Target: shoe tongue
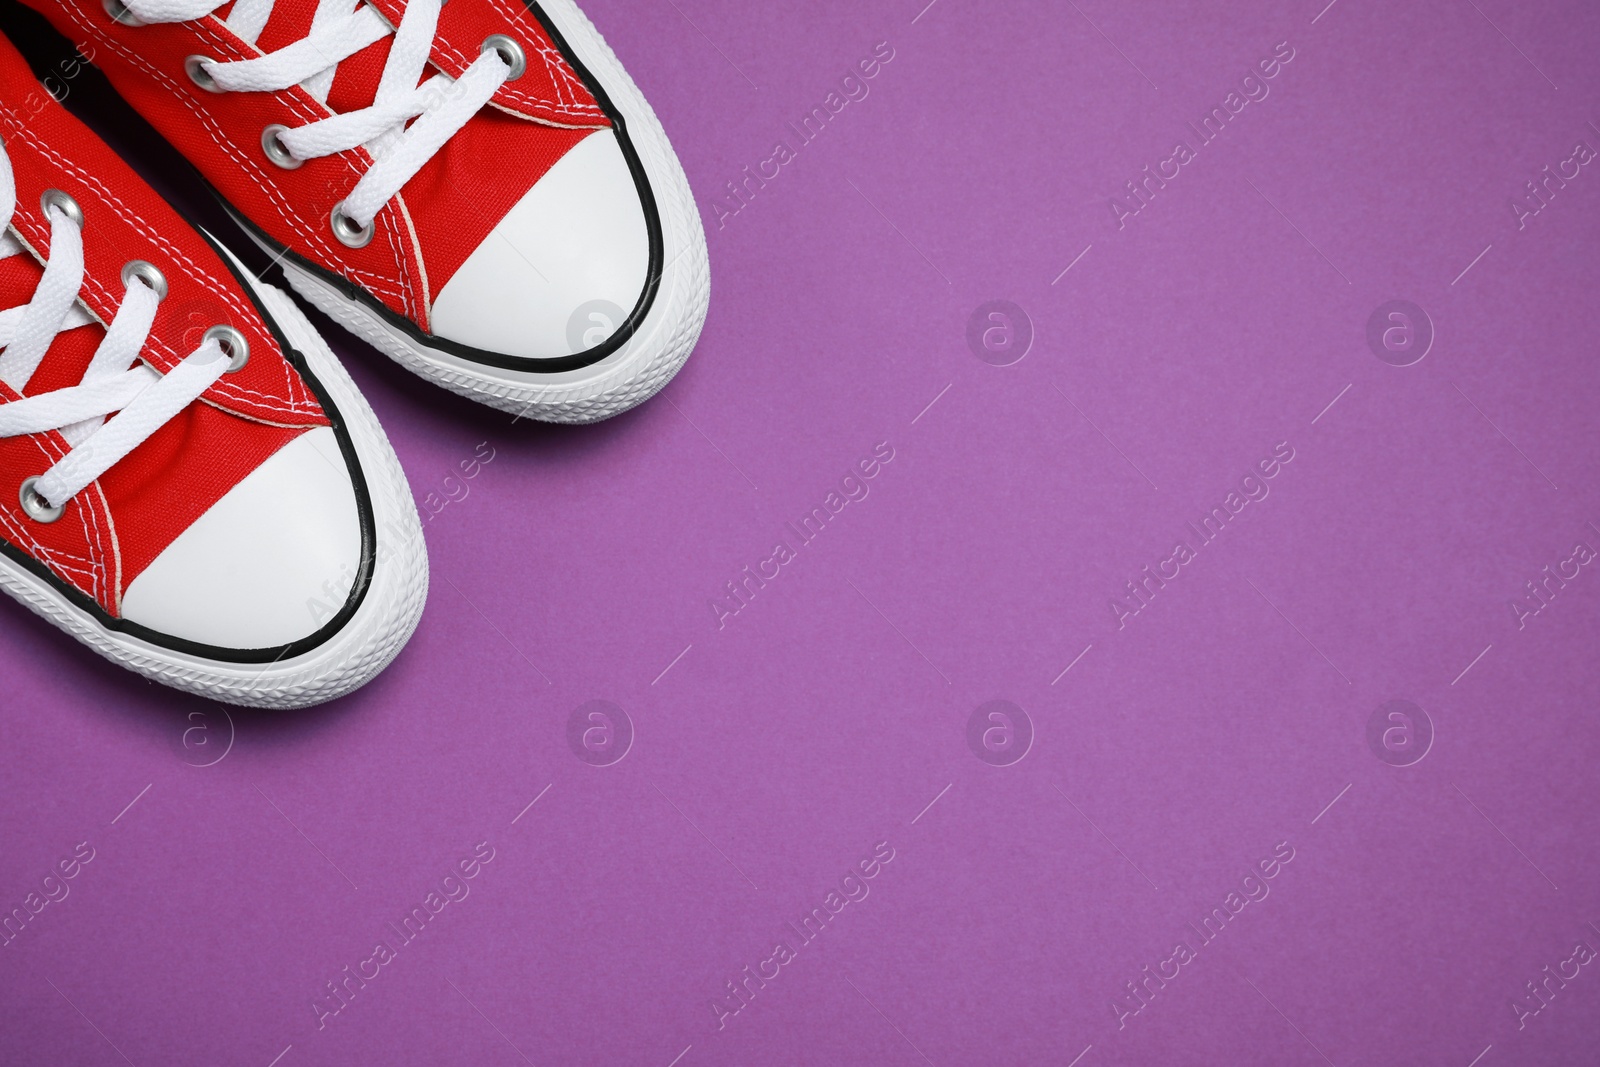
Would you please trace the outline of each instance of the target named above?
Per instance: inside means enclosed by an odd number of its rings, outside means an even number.
[[[368,107],[373,103],[394,37],[390,34],[339,63],[333,84],[326,102],[335,113],[344,113]],[[309,35],[319,0],[276,0],[270,17],[257,42],[261,52],[268,53],[286,47]],[[231,7],[216,12],[225,18]],[[352,2],[349,10],[355,10],[358,5]],[[432,72],[425,71],[424,79]]]
[[[23,252],[0,259],[0,307],[9,308],[28,303],[43,272],[42,268],[28,252]]]
[[[336,112],[343,113],[371,106],[375,98],[394,38],[390,34],[340,63],[327,102],[328,106]],[[433,73],[425,68],[423,79]]]
[[[318,0],[275,0],[272,6],[271,13],[256,43],[262,52],[269,53],[290,45],[308,35],[319,4]],[[233,4],[218,9],[213,13],[225,21],[232,14]],[[351,10],[356,6],[352,1]]]
[[[103,335],[103,328],[96,322],[59,333],[24,389],[24,395],[31,396],[79,384]],[[43,270],[30,254],[23,252],[0,260],[0,308],[22,307],[31,300]]]

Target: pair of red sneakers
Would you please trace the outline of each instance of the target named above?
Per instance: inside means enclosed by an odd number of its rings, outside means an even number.
[[[697,340],[709,296],[705,238],[682,171],[651,109],[573,0],[110,0],[26,0],[102,69],[115,89],[200,171],[248,238],[269,252],[299,296],[412,371],[477,401],[538,420],[591,423],[631,407],[666,385]],[[100,139],[43,92],[21,55],[0,38],[0,483],[0,587],[98,652],[153,679],[219,700],[271,708],[309,705],[345,694],[372,678],[397,654],[417,624],[428,585],[425,546],[407,481],[371,410],[296,304],[179,215]]]

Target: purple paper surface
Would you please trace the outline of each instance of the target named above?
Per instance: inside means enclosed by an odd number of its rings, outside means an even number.
[[[590,0],[588,11],[662,116],[708,224],[715,293],[698,352],[657,400],[596,428],[532,427],[433,391],[342,333],[328,332],[389,431],[425,515],[434,584],[420,630],[389,671],[353,698],[293,715],[226,711],[111,668],[10,601],[0,604],[0,913],[20,906],[64,860],[76,876],[0,950],[0,1061],[9,1064],[973,1064],[1592,1064],[1600,1028],[1596,621],[1600,619],[1595,243],[1600,234],[1600,11],[1588,4],[1469,0],[1017,5]]]

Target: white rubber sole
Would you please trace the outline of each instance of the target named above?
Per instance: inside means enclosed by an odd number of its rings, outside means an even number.
[[[523,417],[557,423],[593,423],[640,404],[665,386],[683,365],[699,337],[709,304],[709,265],[704,230],[685,175],[656,116],[607,44],[572,0],[539,0],[541,7],[579,59],[599,81],[622,116],[656,199],[663,237],[663,272],[654,302],[638,330],[620,350],[592,366],[561,373],[522,372],[478,364],[427,345],[398,330],[362,303],[350,300],[330,284],[302,268],[284,261],[285,279],[297,293],[336,322],[415,373],[458,394]]]
[[[323,340],[287,294],[263,282],[251,283],[261,302],[295,348],[300,351],[343,418],[367,484],[377,534],[372,581],[359,608],[340,631],[313,651],[266,665],[229,663],[177,652],[107,628],[43,580],[5,556],[0,556],[0,588],[107,659],[156,681],[206,698],[237,705],[279,709],[305,707],[347,695],[377,675],[400,652],[419,622],[428,589],[428,566],[421,526],[405,475],[373,412]]]

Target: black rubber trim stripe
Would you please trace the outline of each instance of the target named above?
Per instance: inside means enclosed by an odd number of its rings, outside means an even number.
[[[237,222],[278,257],[289,261],[336,289],[344,298],[363,305],[390,327],[421,345],[475,364],[527,373],[560,373],[592,366],[620,350],[641,327],[656,299],[664,269],[664,242],[657,203],[646,172],[627,131],[626,120],[612,102],[601,84],[576,56],[564,38],[534,0],[525,0],[526,6],[579,77],[609,120],[635,183],[647,224],[649,257],[646,281],[638,301],[621,326],[601,344],[584,352],[558,357],[514,357],[470,346],[424,332],[409,319],[393,311],[362,287],[285,247],[235,209],[219,191],[207,184]]]
[[[259,312],[287,359],[307,383],[331,422],[354,487],[361,530],[361,555],[354,583],[341,609],[317,632],[292,644],[262,649],[231,649],[174,637],[130,621],[110,616],[95,600],[59,578],[43,564],[1,537],[0,552],[42,579],[104,630],[126,634],[155,646],[224,664],[269,664],[291,659],[315,649],[339,633],[355,614],[370,589],[377,554],[376,523],[367,483],[344,419],[299,351],[291,347],[277,324],[225,252],[202,231],[197,231],[213,248]]]

